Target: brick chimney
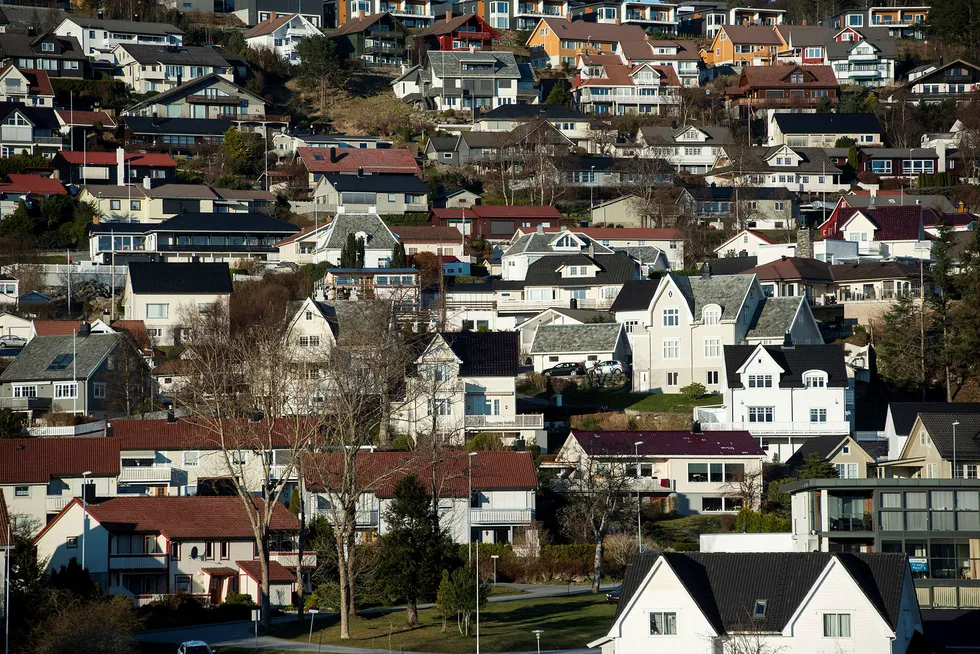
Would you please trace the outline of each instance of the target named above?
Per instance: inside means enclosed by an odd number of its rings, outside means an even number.
[[[803,227],[798,230],[797,239],[797,246],[796,255],[797,257],[810,259],[814,258],[813,236],[811,228]]]
[[[452,12],[450,11],[446,11],[445,14],[445,21],[448,23],[452,18]]]
[[[364,19],[365,17],[365,12],[364,10],[360,10],[358,13],[358,19]]]
[[[336,154],[336,146],[332,146],[328,149],[330,150],[329,155],[329,159],[330,163],[336,163],[337,159]]]
[[[276,20],[278,16],[277,13],[278,12],[270,12],[270,15],[269,20],[272,21]]]

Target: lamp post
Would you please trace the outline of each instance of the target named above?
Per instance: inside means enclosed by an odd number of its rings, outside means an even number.
[[[479,590],[480,578],[479,555],[479,542],[476,549],[476,564],[475,568],[476,580],[476,584],[475,588],[476,594],[476,654],[480,654],[480,607]],[[477,453],[470,453],[471,457]]]
[[[595,165],[591,166],[590,183],[590,221],[591,219],[591,213],[593,209],[594,205],[594,197],[595,175]]]
[[[496,565],[499,555],[495,554],[490,556],[493,561],[493,585],[496,586],[497,582],[497,576]]]
[[[312,635],[315,615],[318,613],[318,609],[309,609],[308,611],[310,615],[310,629],[308,641],[310,644],[312,641]]]
[[[467,500],[467,517],[468,533],[467,537],[468,543],[468,557],[472,562],[472,513],[472,496],[473,492],[472,487],[472,463],[473,459],[477,454],[477,452],[470,452],[468,455],[468,486],[469,494]]]
[[[641,517],[640,506],[640,464],[639,460],[638,447],[643,444],[643,441],[638,441],[634,443],[636,460],[637,492],[637,527],[638,551],[642,553]]]
[[[86,562],[86,535],[88,518],[87,511],[87,503],[86,488],[88,484],[88,476],[92,474],[91,470],[82,472],[83,480],[82,489],[83,509],[82,542],[82,557],[81,564],[84,571]]]
[[[954,421],[952,424],[953,450],[952,455],[952,466],[953,466],[951,478],[953,479],[957,478],[956,461],[956,427],[960,424],[959,421]]]
[[[540,645],[540,639],[541,635],[543,632],[543,630],[538,629],[531,632],[535,634],[537,643],[537,654],[540,654],[541,650]]]

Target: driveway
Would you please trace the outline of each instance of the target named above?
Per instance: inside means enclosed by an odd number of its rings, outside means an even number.
[[[214,646],[301,652],[323,652],[335,654],[391,654],[387,649],[370,649],[301,642],[260,635],[256,639],[253,622],[231,622],[214,625],[205,625],[147,631],[138,635],[137,640],[147,642],[179,643],[189,640],[202,640]],[[525,592],[519,594],[491,597],[489,602],[502,602],[581,594],[589,592],[590,586],[518,584],[499,584],[505,586],[519,589]],[[573,654],[594,654],[599,650],[583,648],[571,650],[549,650],[550,654],[565,652]],[[297,619],[291,614],[274,618],[274,624],[293,622]],[[426,652],[400,651],[400,654],[433,654]],[[313,619],[318,620],[331,614],[319,614]],[[419,609],[430,608],[432,604],[420,605]],[[530,652],[502,654],[531,654]]]

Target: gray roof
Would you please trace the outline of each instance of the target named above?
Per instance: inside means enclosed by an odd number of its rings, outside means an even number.
[[[436,152],[452,152],[456,150],[456,145],[459,139],[458,135],[449,137],[430,137],[427,143],[427,150],[430,149]]]
[[[124,110],[122,115],[136,115],[137,111],[143,107],[161,103],[172,98],[180,98],[193,94],[193,90],[199,87],[205,87],[217,83],[224,82],[234,87],[236,92],[260,102],[265,103],[264,99],[248,90],[214,73],[211,73],[205,76],[192,79],[172,88],[157,94]]]
[[[229,63],[214,48],[203,46],[183,46],[173,49],[164,46],[148,45],[124,44],[120,46],[127,52],[140,64],[157,63],[165,65],[180,65],[187,66],[196,65],[213,66],[225,68],[230,67]]]
[[[533,232],[522,236],[516,241],[504,252],[504,256],[525,253],[533,253],[563,255],[572,253],[553,249],[549,244],[559,238],[563,233],[548,232],[544,233]],[[588,253],[588,244],[592,244],[594,254],[612,254],[613,250],[580,233],[574,235],[587,244],[580,252]],[[574,233],[571,229],[568,233]]]
[[[640,590],[652,566],[663,557],[707,619],[719,634],[750,631],[760,633],[781,632],[815,585],[832,558],[840,562],[889,626],[896,629],[901,612],[903,588],[909,569],[906,554],[874,553],[866,554],[810,552],[804,553],[670,553],[650,552],[633,556],[627,566],[617,609],[617,618]],[[765,618],[751,619],[756,600],[769,600]]]
[[[834,28],[818,26],[784,25],[777,25],[775,29],[785,39],[790,46],[796,48],[810,46],[822,46],[831,41],[839,30]]]
[[[826,42],[827,57],[829,60],[842,59],[847,59],[849,53],[853,47],[860,43],[867,43],[877,48],[879,57],[897,59],[898,55],[897,43],[893,40],[880,40],[868,38],[864,40],[854,42],[844,41],[839,42],[833,41]]]
[[[818,113],[810,114],[796,113],[792,114],[784,113],[776,113],[773,117],[781,132],[785,134],[837,133],[848,134],[866,133],[881,134],[883,130],[878,118],[872,113]]]
[[[767,159],[786,146],[780,146],[754,147],[745,150],[744,164],[742,168],[744,173],[779,173],[783,172],[792,173],[825,173],[832,174],[839,173],[839,169],[822,148],[808,148],[794,147],[790,149],[802,158],[800,164],[794,167],[778,166],[770,164]],[[712,170],[707,173],[709,176],[731,172],[733,166],[727,165]],[[868,148],[867,152],[879,150],[883,148]],[[908,155],[908,150],[903,151]]]
[[[784,298],[765,298],[757,309],[749,330],[746,335],[747,338],[782,338],[793,325],[793,321],[804,299],[803,297],[786,297]]]
[[[161,35],[168,35],[173,34],[184,35],[183,31],[174,25],[165,23],[101,19],[94,17],[87,17],[72,15],[68,19],[79,26],[89,28],[96,28],[116,32]]]
[[[678,136],[686,132],[692,127],[708,134],[707,144],[723,144],[730,143],[732,139],[729,129],[724,127],[705,127],[694,125],[685,125],[674,128],[662,126],[649,126],[641,126],[639,130],[647,144],[656,143],[675,143]],[[687,140],[682,143],[692,143]]]
[[[29,381],[50,381],[78,379],[83,380],[89,377],[120,340],[122,334],[93,334],[83,337],[75,337],[71,335],[47,336],[38,336],[31,340],[28,344],[0,376],[0,382]],[[52,369],[52,363],[60,356],[65,363]],[[73,339],[74,341],[74,357],[68,360],[73,354]]]
[[[953,430],[952,423],[957,420],[955,453],[957,458],[966,461],[975,461],[980,460],[980,414],[974,413],[928,413],[920,412],[918,416],[941,456],[945,459],[951,459],[953,455]]]
[[[640,263],[654,264],[658,262],[661,257],[667,258],[665,254],[661,249],[654,246],[637,246],[633,247],[627,247],[617,248],[615,252],[621,252],[627,254]]]
[[[610,352],[614,351],[623,328],[622,323],[586,323],[588,324],[558,325],[545,325],[537,328],[531,350],[531,354],[542,353],[587,353]]]
[[[233,290],[230,268],[227,262],[210,263],[194,262],[165,263],[159,262],[129,262],[128,269],[130,286],[134,294],[185,295],[210,294],[230,294]]]
[[[894,148],[865,148],[861,151],[870,159],[906,159],[910,156],[917,158],[938,158],[937,151],[933,148]]]
[[[8,29],[26,29],[32,27],[46,26],[55,27],[68,15],[65,9],[34,6],[24,6],[6,5],[0,7],[0,25],[6,25]]]
[[[440,78],[451,77],[520,79],[522,74],[518,67],[514,54],[509,52],[483,51],[468,52],[448,51],[430,51],[426,53],[432,74]],[[462,70],[463,62],[488,62],[493,63],[493,68],[487,71],[473,70]]]
[[[649,308],[658,287],[658,282],[647,279],[628,280],[623,286],[610,309],[612,313],[632,311],[645,311]]]
[[[507,132],[465,131],[460,134],[460,140],[466,143],[469,148],[499,148],[506,140],[507,136]]]
[[[566,255],[546,256],[531,263],[528,267],[524,282],[526,286],[587,286],[621,284],[629,280],[639,277],[638,265],[626,254],[601,254],[589,257],[584,254],[568,254]],[[558,270],[565,265],[591,265],[600,267],[595,277],[584,277],[564,278]]]
[[[850,438],[848,435],[826,435],[824,436],[810,437],[805,439],[800,447],[785,463],[790,466],[796,466],[804,464],[809,455],[815,453],[823,459],[828,459],[846,439]],[[874,460],[887,457],[887,441],[856,441],[852,437],[851,441]]]
[[[342,249],[347,240],[349,234],[357,234],[362,232],[368,236],[365,248],[373,250],[392,250],[397,242],[378,214],[354,213],[343,213],[337,215],[331,223],[328,239],[325,245],[325,249]]]
[[[889,407],[895,432],[897,436],[908,436],[911,431],[917,417],[920,413],[937,414],[943,413],[950,414],[968,414],[973,413],[980,414],[980,403],[915,402],[891,402]]]
[[[676,285],[686,300],[695,320],[700,320],[705,307],[712,304],[719,305],[722,310],[721,320],[736,320],[745,298],[755,279],[755,275],[745,274],[703,277],[705,276],[691,277],[669,274],[668,276]]]
[[[560,308],[552,308],[545,311],[552,311],[566,316],[584,323],[599,317],[611,316],[611,312],[605,311],[582,309]]]
[[[849,383],[845,363],[843,346],[839,344],[821,344],[817,345],[800,345],[789,347],[778,345],[761,346],[785,372],[779,376],[777,388],[804,388],[804,374],[811,370],[820,370],[828,374],[827,386],[831,388],[847,388]],[[729,388],[743,388],[737,371],[759,347],[755,345],[724,345],[724,356]]]
[[[938,194],[910,194],[907,189],[903,195],[877,195],[874,199],[869,195],[848,195],[844,196],[848,206],[855,208],[865,208],[871,206],[873,199],[875,207],[911,205],[920,205],[929,208],[933,208],[942,213],[951,213],[955,211],[955,207],[948,197]],[[832,200],[828,196],[828,201]]]
[[[77,60],[82,60],[86,58],[78,41],[73,37],[63,37],[47,33],[36,36],[31,36],[23,34],[3,33],[0,37],[0,53],[6,57],[27,57],[43,55],[44,58],[53,58]],[[58,42],[58,52],[42,52],[40,44],[44,42],[53,42]]]

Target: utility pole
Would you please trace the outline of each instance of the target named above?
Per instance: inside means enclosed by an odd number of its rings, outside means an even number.
[[[921,391],[922,401],[925,402],[926,398],[926,381],[925,358],[924,312],[924,272],[923,261],[920,257],[919,261],[920,283],[920,357],[921,383]]]

